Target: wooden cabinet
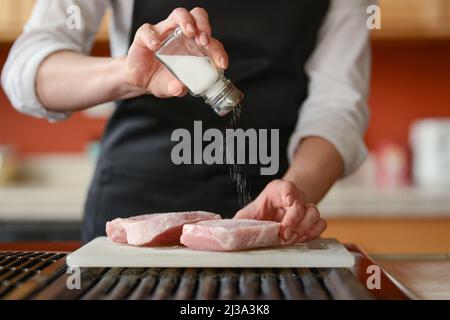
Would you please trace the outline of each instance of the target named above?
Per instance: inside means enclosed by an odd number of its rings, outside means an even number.
[[[450,0],[379,0],[379,4],[381,9],[381,29],[373,31],[373,37],[376,39],[393,39],[404,38],[408,39],[419,38],[450,38]],[[35,0],[1,0],[0,5],[0,41],[12,41],[21,33],[23,25],[26,22],[34,4]],[[104,20],[98,35],[98,40],[107,40],[108,36],[107,32],[108,14]]]
[[[373,39],[396,39],[403,38],[408,39],[421,38],[450,38],[450,0],[379,0],[379,4],[381,9],[381,30],[373,30]],[[33,7],[35,0],[2,0],[0,3],[0,41],[13,41],[22,31],[22,27],[27,20]],[[98,40],[108,40],[108,35],[107,27],[109,15],[106,15],[98,35]]]
[[[373,31],[373,37],[376,39],[393,39],[404,38],[408,39],[421,38],[450,38],[450,0],[379,0],[379,4],[381,11],[381,29]]]
[[[386,218],[369,217],[365,218],[337,218],[327,219],[328,227],[323,236],[328,237],[336,238],[345,243],[356,243],[361,246],[364,250],[370,254],[407,254],[411,255],[426,254],[439,254],[446,255],[450,253],[450,218],[446,217],[400,218]]]
[[[0,40],[5,41],[14,40],[21,31],[24,23],[29,15],[31,11],[32,6],[34,2],[33,0],[20,0],[16,1],[10,0],[4,0],[0,2]]]
[[[24,25],[28,19],[32,11],[35,1],[36,0],[0,0],[0,41],[7,42],[14,41],[21,33]],[[98,40],[108,40],[108,22],[110,14],[108,12],[103,20],[101,28],[97,36]]]

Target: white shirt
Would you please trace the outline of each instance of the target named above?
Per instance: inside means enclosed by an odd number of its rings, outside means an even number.
[[[336,147],[344,161],[345,175],[354,171],[362,162],[368,153],[363,138],[369,115],[367,102],[370,73],[370,54],[369,31],[366,26],[367,8],[374,0],[332,0],[318,35],[317,45],[305,66],[306,73],[309,77],[308,96],[301,107],[296,128],[291,137],[288,148],[288,155],[291,162],[301,139],[310,136],[317,136],[325,139]],[[21,112],[34,116],[56,121],[66,119],[70,112],[51,112],[46,110],[36,95],[35,82],[37,71],[40,64],[48,55],[56,51],[67,49],[89,54],[97,31],[107,8],[111,6],[113,15],[110,27],[110,43],[112,56],[116,57],[126,55],[129,45],[133,6],[133,0],[37,0],[31,16],[24,27],[24,31],[14,44],[10,52],[1,77],[2,86],[14,107]],[[71,5],[77,5],[80,9],[82,20],[81,30],[70,30],[65,23],[71,12],[66,12]]]

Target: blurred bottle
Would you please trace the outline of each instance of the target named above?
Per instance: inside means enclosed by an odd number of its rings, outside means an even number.
[[[450,187],[450,118],[433,119],[425,119],[417,121],[412,124],[410,131],[410,140],[413,153],[413,177],[416,184],[421,187],[429,187],[433,188],[440,187]]]
[[[92,137],[86,144],[85,151],[85,153],[91,163],[95,164],[100,156],[101,148],[100,138],[96,137]]]
[[[410,176],[410,154],[407,146],[393,141],[387,141],[382,143],[377,150],[375,158],[376,160],[376,181],[378,186],[385,187],[401,187],[410,185],[411,181]]]
[[[12,146],[6,145],[0,145],[0,186],[9,184],[14,181],[17,176],[18,170],[18,164],[16,155]]]

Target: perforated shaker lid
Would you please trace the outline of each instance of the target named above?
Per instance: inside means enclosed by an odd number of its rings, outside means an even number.
[[[234,86],[235,85],[228,80],[227,86],[223,93],[219,95],[213,99],[208,99],[206,102],[211,105],[211,106],[216,113],[221,116],[225,116],[226,115],[235,108],[238,107],[244,96],[244,95],[238,88]]]

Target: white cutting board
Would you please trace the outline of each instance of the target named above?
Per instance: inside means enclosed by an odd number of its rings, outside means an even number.
[[[270,248],[235,252],[219,252],[197,251],[178,246],[170,247],[136,247],[126,244],[114,243],[106,237],[98,237],[74,252],[67,256],[67,265],[81,267],[196,267],[207,268],[239,267],[258,268],[262,267],[269,268],[312,267],[353,267],[355,260],[353,256],[341,243],[334,239],[317,239],[304,244],[299,244],[287,247]]]

